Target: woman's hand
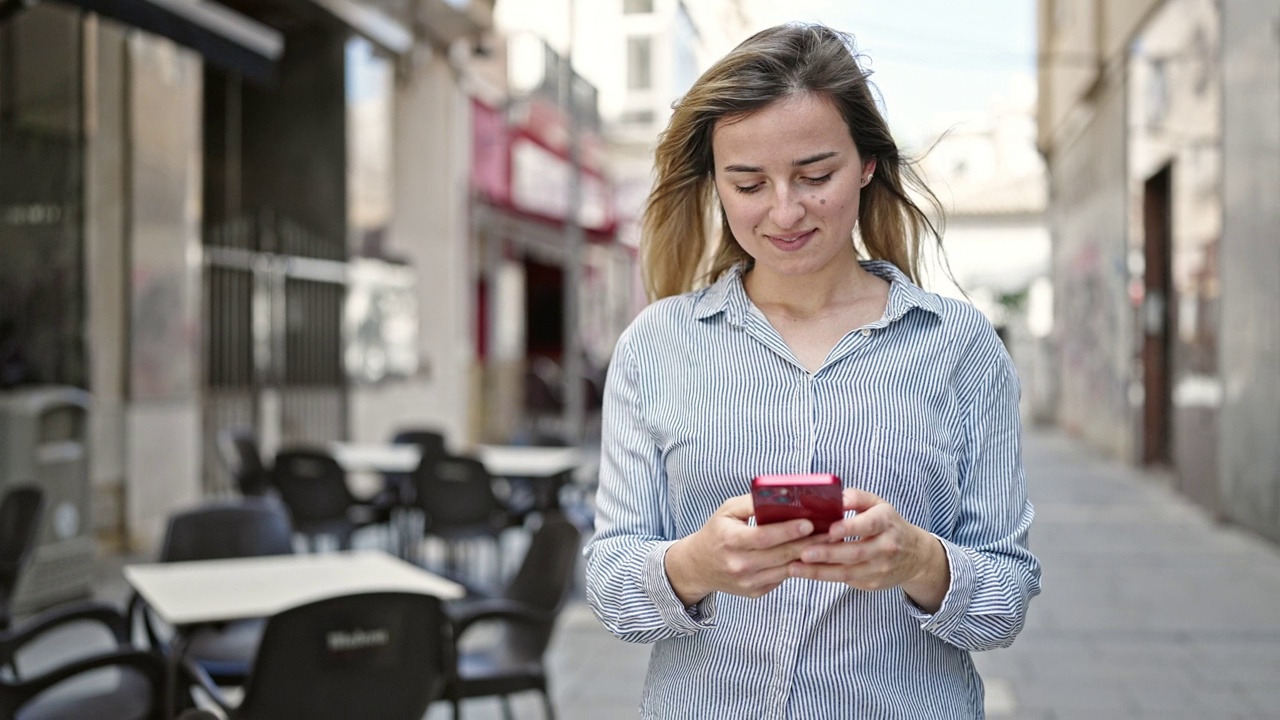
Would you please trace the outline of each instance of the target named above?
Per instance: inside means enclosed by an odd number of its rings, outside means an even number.
[[[813,525],[809,520],[796,520],[760,526],[748,525],[748,519],[755,513],[751,495],[740,495],[727,499],[698,531],[674,543],[665,555],[666,572],[676,595],[687,605],[693,605],[714,591],[749,597],[758,597],[771,591],[789,577],[789,567],[797,562],[805,548],[816,543],[830,542],[825,536],[812,537]]]
[[[829,532],[831,542],[814,544],[804,548],[798,561],[791,563],[790,576],[843,583],[858,589],[872,591],[901,586],[904,591],[921,609],[931,613],[939,609],[950,583],[949,566],[943,546],[933,535],[903,519],[893,506],[871,493],[847,488],[844,492],[844,509],[857,511],[855,515],[833,524]],[[838,542],[845,537],[858,538],[847,542]]]

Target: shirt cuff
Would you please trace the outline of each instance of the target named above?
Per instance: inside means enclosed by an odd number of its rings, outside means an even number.
[[[945,635],[950,626],[958,624],[970,605],[974,592],[976,573],[973,558],[957,545],[935,535],[944,548],[949,568],[950,580],[948,589],[937,612],[931,614],[924,611],[902,591],[902,599],[910,614],[921,623],[921,628],[936,635]]]
[[[646,559],[641,579],[642,589],[657,609],[665,624],[678,631],[690,634],[715,626],[716,593],[711,593],[693,606],[687,606],[679,599],[671,585],[665,569],[665,554],[675,541],[661,543],[652,550]]]

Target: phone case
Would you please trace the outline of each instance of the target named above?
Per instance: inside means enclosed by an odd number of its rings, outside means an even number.
[[[814,534],[826,533],[831,524],[843,518],[842,483],[836,476],[829,474],[774,474],[757,476],[752,482],[752,492],[756,522],[760,525],[808,517],[814,524]]]

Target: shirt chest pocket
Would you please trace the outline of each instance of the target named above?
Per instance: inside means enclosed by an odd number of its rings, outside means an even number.
[[[890,503],[905,520],[932,532],[942,532],[958,500],[958,471],[956,457],[946,441],[936,433],[880,425],[875,432],[870,472],[865,477],[864,488]]]

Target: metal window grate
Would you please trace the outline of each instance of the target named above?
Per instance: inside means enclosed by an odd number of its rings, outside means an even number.
[[[231,425],[254,427],[260,436],[279,438],[282,443],[321,443],[345,437],[347,398],[342,359],[342,313],[346,292],[347,265],[341,240],[322,236],[270,211],[232,219],[206,229],[206,358],[204,491],[219,495],[234,487],[229,472],[216,451],[218,429]],[[263,412],[268,395],[274,398],[275,413]]]

